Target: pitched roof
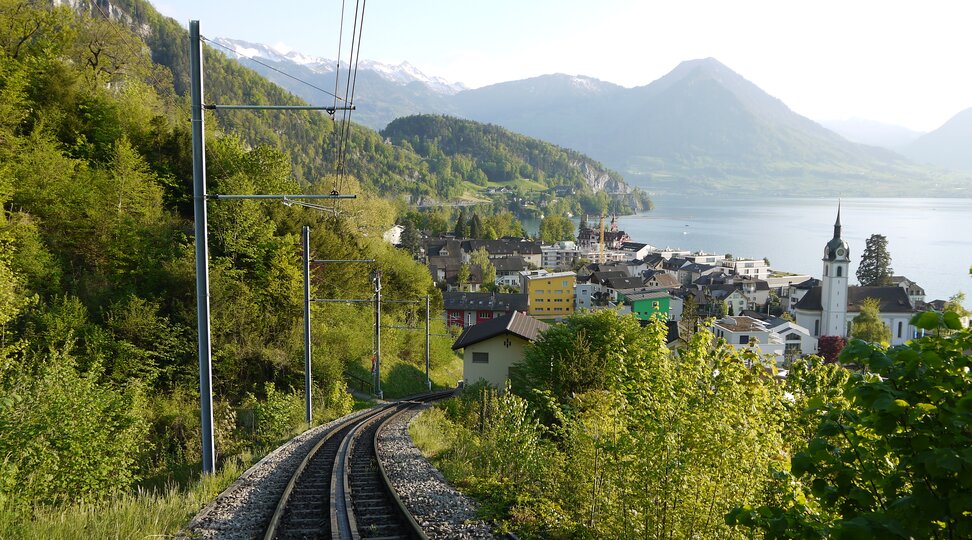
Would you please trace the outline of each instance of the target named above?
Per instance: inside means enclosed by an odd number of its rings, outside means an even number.
[[[619,270],[609,270],[607,271],[598,271],[592,272],[591,277],[591,281],[594,281],[596,283],[603,283],[610,279],[615,278],[624,278],[629,276],[625,271]]]
[[[500,311],[526,311],[528,307],[528,294],[520,294],[478,292],[478,293],[454,291],[444,291],[443,296],[443,306],[445,310],[467,310]]]
[[[497,258],[490,260],[497,272],[514,272],[526,269],[528,265],[525,261],[522,256],[516,255],[516,256]]]
[[[471,252],[483,247],[491,256],[504,255],[542,254],[540,241],[532,241],[509,239],[504,238],[499,240],[488,240],[470,239],[462,242],[462,247],[464,251]]]
[[[665,298],[669,296],[667,291],[644,291],[646,292],[625,293],[623,296],[625,301],[649,300],[656,299]]]
[[[612,277],[602,281],[602,285],[611,289],[619,290],[640,288],[643,287],[643,280],[639,277]]]
[[[884,313],[910,313],[915,310],[904,288],[896,286],[871,287],[849,286],[847,298],[847,312],[859,312],[861,304],[866,298],[876,298],[879,302],[879,312]],[[821,286],[811,288],[796,305],[795,309],[810,311],[822,311]]]
[[[534,341],[550,326],[539,320],[519,312],[515,311],[511,313],[464,329],[452,347],[453,350],[458,350],[500,335],[511,334],[518,336],[528,341]]]

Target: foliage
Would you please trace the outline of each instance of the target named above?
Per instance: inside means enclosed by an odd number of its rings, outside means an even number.
[[[480,499],[487,517],[498,519],[526,538],[600,537],[729,537],[740,536],[721,519],[735,501],[765,502],[764,491],[771,466],[784,451],[781,423],[783,395],[752,352],[739,353],[722,341],[713,346],[713,334],[702,329],[678,355],[665,348],[665,326],[657,321],[643,329],[635,318],[607,310],[574,316],[550,328],[530,347],[511,390],[525,399],[509,398],[509,407],[497,417],[489,415],[492,393],[480,387],[467,388],[460,398],[444,405],[446,415],[430,417],[445,435],[429,444],[438,452],[436,462],[451,479]]]
[[[872,234],[867,240],[856,275],[861,286],[879,286],[890,285],[893,271],[890,265],[891,258],[887,248],[887,238],[879,234]]]
[[[82,1],[78,11],[24,0],[0,0],[0,289],[0,503],[17,517],[2,524],[2,537],[32,518],[124,499],[140,487],[190,481],[185,471],[199,468],[200,441],[192,205],[190,137],[185,92],[187,33],[139,0],[113,1],[110,21]],[[210,285],[216,449],[222,463],[254,446],[275,441],[300,427],[303,389],[302,282],[299,230],[309,224],[315,258],[373,259],[385,275],[388,298],[422,300],[431,292],[436,310],[442,306],[426,269],[379,238],[396,219],[395,203],[374,195],[433,191],[437,177],[423,172],[420,157],[386,144],[375,133],[352,126],[347,174],[334,175],[333,122],[319,115],[208,113],[207,168],[211,193],[322,193],[337,187],[359,196],[322,211],[251,201],[210,201]],[[351,410],[344,373],[371,355],[370,310],[366,305],[315,305],[313,321],[314,420],[322,421]],[[217,102],[296,103],[270,83],[224,59],[207,56],[207,94]],[[312,297],[370,298],[369,270],[349,264],[313,269]],[[385,351],[412,366],[423,361],[424,336],[390,334]],[[448,339],[432,338],[432,362],[443,380],[458,380]],[[392,324],[415,323],[416,310],[393,304],[385,312]]]
[[[969,454],[972,436],[966,427],[972,419],[972,379],[968,352],[972,347],[972,336],[967,329],[951,337],[928,336],[888,350],[862,341],[852,341],[841,355],[841,362],[864,365],[871,373],[854,373],[843,389],[844,402],[836,401],[817,409],[814,439],[792,458],[792,475],[777,484],[782,504],[740,509],[729,520],[762,529],[769,538],[967,538],[972,532],[972,516],[968,511],[972,493],[968,479],[972,471],[972,458]],[[911,322],[924,329],[934,329],[938,321],[934,313],[919,315]]]
[[[480,247],[480,248],[472,252],[470,256],[470,263],[480,267],[482,274],[482,282],[484,286],[494,285],[496,278],[496,268],[490,260],[489,258],[489,254],[484,247]]]
[[[950,312],[954,313],[960,317],[968,317],[972,314],[963,305],[966,299],[965,293],[960,291],[952,295],[945,303],[943,307],[943,312]]]
[[[414,151],[423,157],[428,170],[445,177],[441,182],[449,190],[439,190],[442,195],[455,196],[462,182],[468,182],[483,192],[489,186],[502,186],[509,190],[502,194],[490,194],[494,200],[506,200],[512,209],[523,210],[519,203],[526,201],[535,206],[547,206],[555,213],[586,211],[595,214],[632,212],[652,208],[648,195],[637,188],[630,189],[619,174],[580,153],[508,131],[498,126],[439,115],[415,115],[394,119],[381,132],[381,136],[391,140],[394,144]],[[589,178],[606,178],[610,195],[603,190],[595,193],[589,184]],[[534,185],[542,188],[527,189],[523,185]]]
[[[854,338],[877,344],[887,344],[891,338],[891,331],[887,324],[880,318],[879,306],[880,302],[875,298],[866,298],[861,303],[859,314],[852,321],[852,328],[851,333]]]
[[[821,336],[818,340],[818,354],[823,358],[826,363],[836,363],[840,354],[841,350],[845,347],[847,342],[845,338],[841,336]]]
[[[97,499],[101,494],[119,491],[137,479],[135,464],[139,458],[140,442],[145,437],[146,426],[139,414],[143,395],[137,386],[120,392],[98,382],[99,374],[94,371],[80,376],[68,358],[49,357],[37,373],[15,373],[3,382],[3,400],[0,404],[0,453],[3,458],[4,479],[0,488],[0,502],[12,500],[12,506],[33,502],[56,503]]]
[[[551,244],[563,240],[574,240],[573,225],[566,216],[556,215],[545,216],[539,226],[539,232],[540,240],[546,244]]]

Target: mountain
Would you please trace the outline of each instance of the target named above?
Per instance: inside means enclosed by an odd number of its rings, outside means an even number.
[[[465,89],[463,85],[427,75],[406,62],[395,66],[363,59],[359,64],[354,87],[355,121],[374,129],[380,129],[396,118],[421,111],[435,111],[446,112],[452,109],[446,97]],[[225,38],[215,38],[210,42],[216,45],[215,49],[287,90],[308,103],[315,105],[329,105],[334,103],[333,96],[336,78],[342,95],[347,86],[348,64],[342,61],[338,70],[336,61],[302,54],[295,51],[284,51],[265,45]]]
[[[836,120],[820,121],[821,125],[837,133],[852,142],[885,148],[899,152],[924,134],[899,126],[858,118],[852,118],[844,120]]]
[[[790,110],[786,105],[713,58],[685,61],[666,75],[648,85],[629,89],[590,77],[554,74],[453,92],[457,86],[436,87],[427,76],[397,79],[379,71],[360,70],[357,85],[355,119],[377,130],[399,116],[427,113],[442,114],[496,125],[587,154],[641,187],[659,192],[706,193],[717,190],[741,193],[792,195],[897,196],[911,193],[916,180],[924,185],[927,194],[960,195],[968,193],[968,176],[918,165],[887,149],[855,143]],[[307,59],[295,54],[249,47],[279,68],[325,88],[333,87],[333,74],[314,72]],[[298,83],[257,65],[253,68],[305,99],[315,103],[327,102]]]
[[[939,128],[919,138],[903,150],[905,155],[918,162],[961,171],[972,171],[972,107],[956,115]]]
[[[867,195],[901,193],[915,176],[932,178],[893,152],[850,142],[814,122],[791,111],[782,101],[769,95],[713,58],[683,62],[668,74],[646,86],[627,89],[599,84],[596,91],[581,92],[567,85],[563,77],[550,76],[461,92],[455,96],[460,115],[482,121],[492,121],[516,131],[581,151],[622,172],[626,178],[652,190],[707,192],[716,189],[755,193]],[[534,98],[533,88],[541,88],[552,97],[549,104]],[[497,93],[505,97],[506,107],[498,114],[492,104]],[[509,89],[524,88],[531,91],[519,97]]]

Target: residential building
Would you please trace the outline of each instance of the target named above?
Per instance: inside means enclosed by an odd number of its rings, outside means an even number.
[[[916,283],[903,276],[892,276],[891,283],[893,285],[899,286],[905,289],[913,305],[917,306],[925,301],[925,292],[923,288]]]
[[[666,291],[648,291],[646,292],[639,292],[625,293],[621,295],[621,300],[631,308],[631,312],[640,320],[645,321],[651,320],[652,318],[659,317],[665,320],[669,320],[671,305],[671,298]]]
[[[523,361],[525,346],[538,339],[548,325],[536,319],[515,311],[509,314],[465,328],[452,347],[453,350],[463,349],[464,381],[469,384],[483,380],[502,391],[510,377],[510,369]]]
[[[541,242],[523,239],[507,237],[497,240],[488,240],[470,239],[460,242],[464,260],[468,262],[472,252],[482,248],[488,253],[490,259],[519,256],[523,258],[527,265],[532,265],[537,268],[541,267],[542,259]]]
[[[719,264],[723,267],[728,269],[730,273],[736,275],[766,280],[770,274],[770,268],[764,259],[725,259]]]
[[[529,315],[537,317],[552,318],[562,318],[573,314],[575,301],[574,296],[574,288],[577,275],[573,272],[529,272],[521,272],[521,293],[528,294]]]
[[[446,291],[443,295],[443,306],[447,324],[464,328],[484,322],[516,311],[526,313],[528,306],[527,295],[483,292],[472,293],[468,292]]]
[[[810,336],[808,330],[793,322],[780,319],[761,320],[750,316],[729,316],[713,322],[712,330],[716,338],[725,339],[727,343],[737,349],[745,349],[752,345],[761,354],[773,357],[778,367],[786,367],[795,359],[809,353],[808,348],[815,348],[815,339]]]
[[[541,246],[542,256],[542,267],[547,269],[556,270],[570,270],[581,257],[581,251],[575,242],[571,241],[561,241],[548,246]]]

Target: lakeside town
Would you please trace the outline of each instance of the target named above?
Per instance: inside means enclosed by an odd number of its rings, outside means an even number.
[[[586,218],[581,220],[575,241],[543,242],[537,239],[511,237],[489,240],[460,237],[452,233],[422,235],[415,256],[428,267],[434,281],[443,291],[443,317],[449,326],[462,331],[453,349],[466,349],[464,366],[467,383],[482,378],[500,389],[505,383],[510,365],[522,358],[522,345],[537,339],[544,328],[575,313],[608,309],[635,316],[644,325],[656,317],[666,322],[668,347],[679,348],[703,320],[710,320],[712,334],[738,349],[750,348],[775,362],[780,377],[794,360],[815,353],[833,360],[839,350],[822,342],[837,336],[843,344],[851,334],[852,322],[867,302],[874,306],[889,335],[889,345],[900,345],[924,332],[910,323],[916,312],[946,310],[946,300],[927,300],[922,286],[904,276],[893,276],[881,286],[849,285],[849,265],[853,250],[841,236],[839,209],[832,239],[818,239],[824,245],[821,275],[795,274],[771,268],[768,258],[747,258],[656,246],[631,238],[612,217],[608,225],[602,216],[599,226],[588,226]],[[397,225],[385,234],[385,240],[400,246],[405,227]],[[489,346],[493,340],[505,342],[502,347]],[[517,346],[511,348],[510,336],[516,338]]]

